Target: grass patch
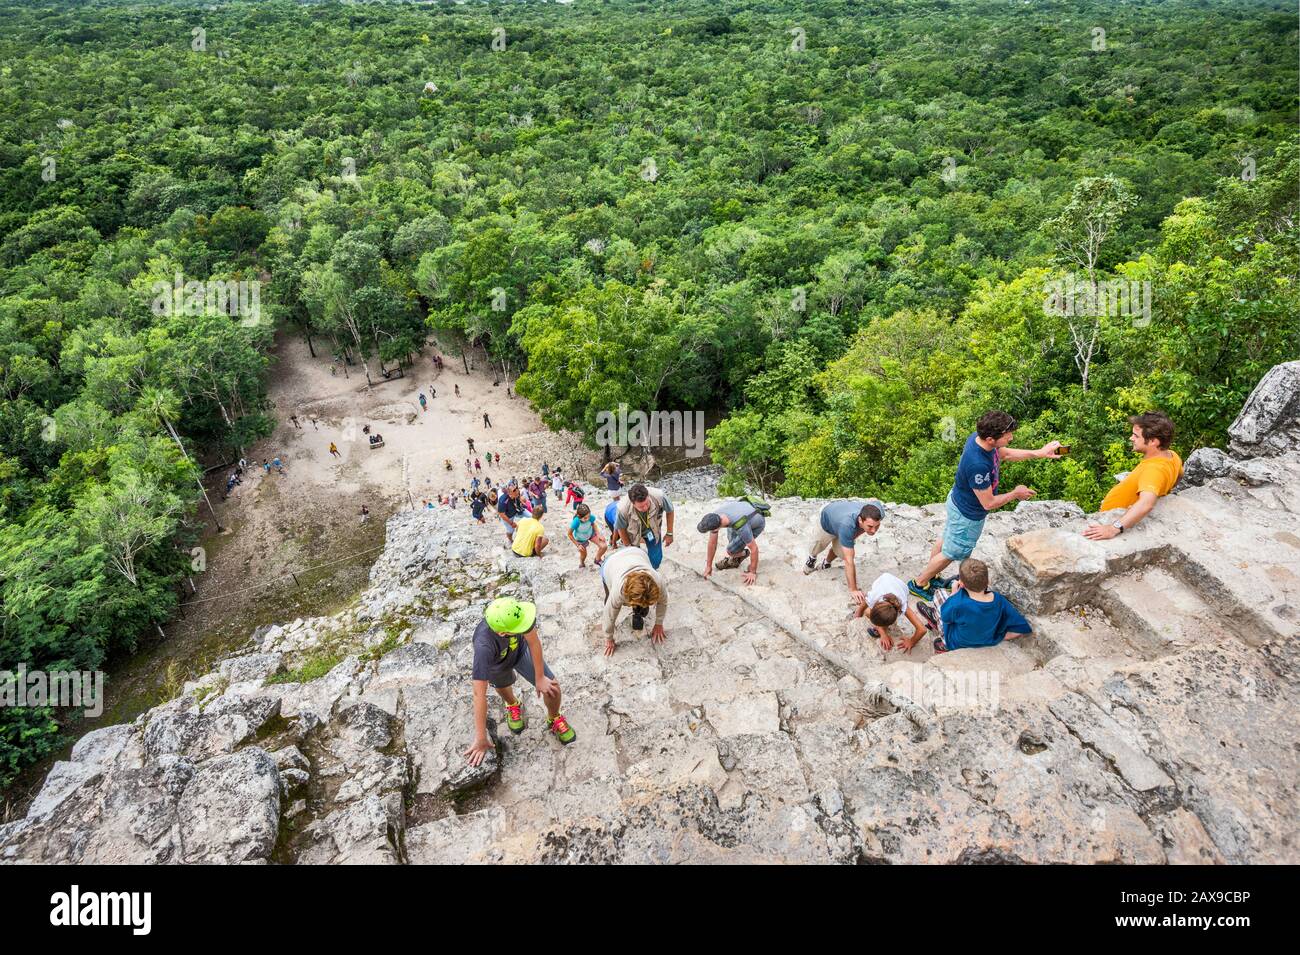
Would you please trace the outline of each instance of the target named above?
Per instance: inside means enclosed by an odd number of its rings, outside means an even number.
[[[294,669],[273,676],[264,681],[268,685],[273,684],[304,683],[320,678],[327,674],[346,657],[333,650],[326,650],[320,654],[310,657],[300,666]]]
[[[359,656],[360,661],[364,663],[375,662],[388,653],[405,643],[402,633],[395,627],[385,627],[385,639],[378,644],[362,652]]]

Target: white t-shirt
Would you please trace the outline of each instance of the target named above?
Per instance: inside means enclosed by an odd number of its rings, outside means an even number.
[[[896,576],[888,573],[882,573],[873,582],[868,592],[866,600],[868,608],[874,605],[887,594],[895,594],[899,600],[901,608],[899,616],[901,620],[908,607],[909,592],[906,583]]]

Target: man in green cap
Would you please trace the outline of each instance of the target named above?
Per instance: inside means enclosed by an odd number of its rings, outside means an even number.
[[[504,596],[493,601],[487,606],[484,617],[476,629],[473,640],[474,656],[472,673],[476,734],[474,744],[464,752],[471,766],[478,766],[493,745],[487,733],[488,685],[492,685],[505,704],[508,725],[512,733],[521,733],[527,724],[521,699],[516,698],[512,688],[518,673],[537,689],[548,710],[547,728],[563,744],[568,745],[577,735],[560,712],[561,689],[545,662],[537,629],[535,604]]]

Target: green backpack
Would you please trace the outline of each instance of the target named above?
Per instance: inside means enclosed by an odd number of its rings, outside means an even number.
[[[772,509],[770,504],[760,499],[747,496],[742,496],[737,499],[746,503],[753,507],[757,514],[765,518],[771,514]],[[734,529],[737,529],[744,526],[749,520],[749,515],[734,521],[729,526]]]

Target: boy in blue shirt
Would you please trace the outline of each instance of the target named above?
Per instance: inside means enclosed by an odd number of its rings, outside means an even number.
[[[966,558],[960,565],[956,593],[941,603],[939,614],[941,622],[940,635],[934,639],[934,652],[940,653],[963,648],[993,646],[1004,640],[1032,634],[1032,626],[1003,595],[989,591],[988,565],[978,559]]]
[[[1022,484],[1003,494],[995,493],[1000,480],[1000,463],[1034,458],[1060,458],[1060,441],[1052,441],[1035,450],[1009,448],[1017,426],[1016,419],[1004,411],[989,411],[978,420],[976,432],[968,437],[960,459],[954,484],[946,502],[946,522],[940,538],[933,547],[930,560],[922,573],[908,583],[909,592],[920,600],[933,600],[936,583],[945,587],[948,581],[931,581],[952,562],[964,560],[971,555],[982,532],[987,514],[1012,501],[1030,500],[1035,492]]]

